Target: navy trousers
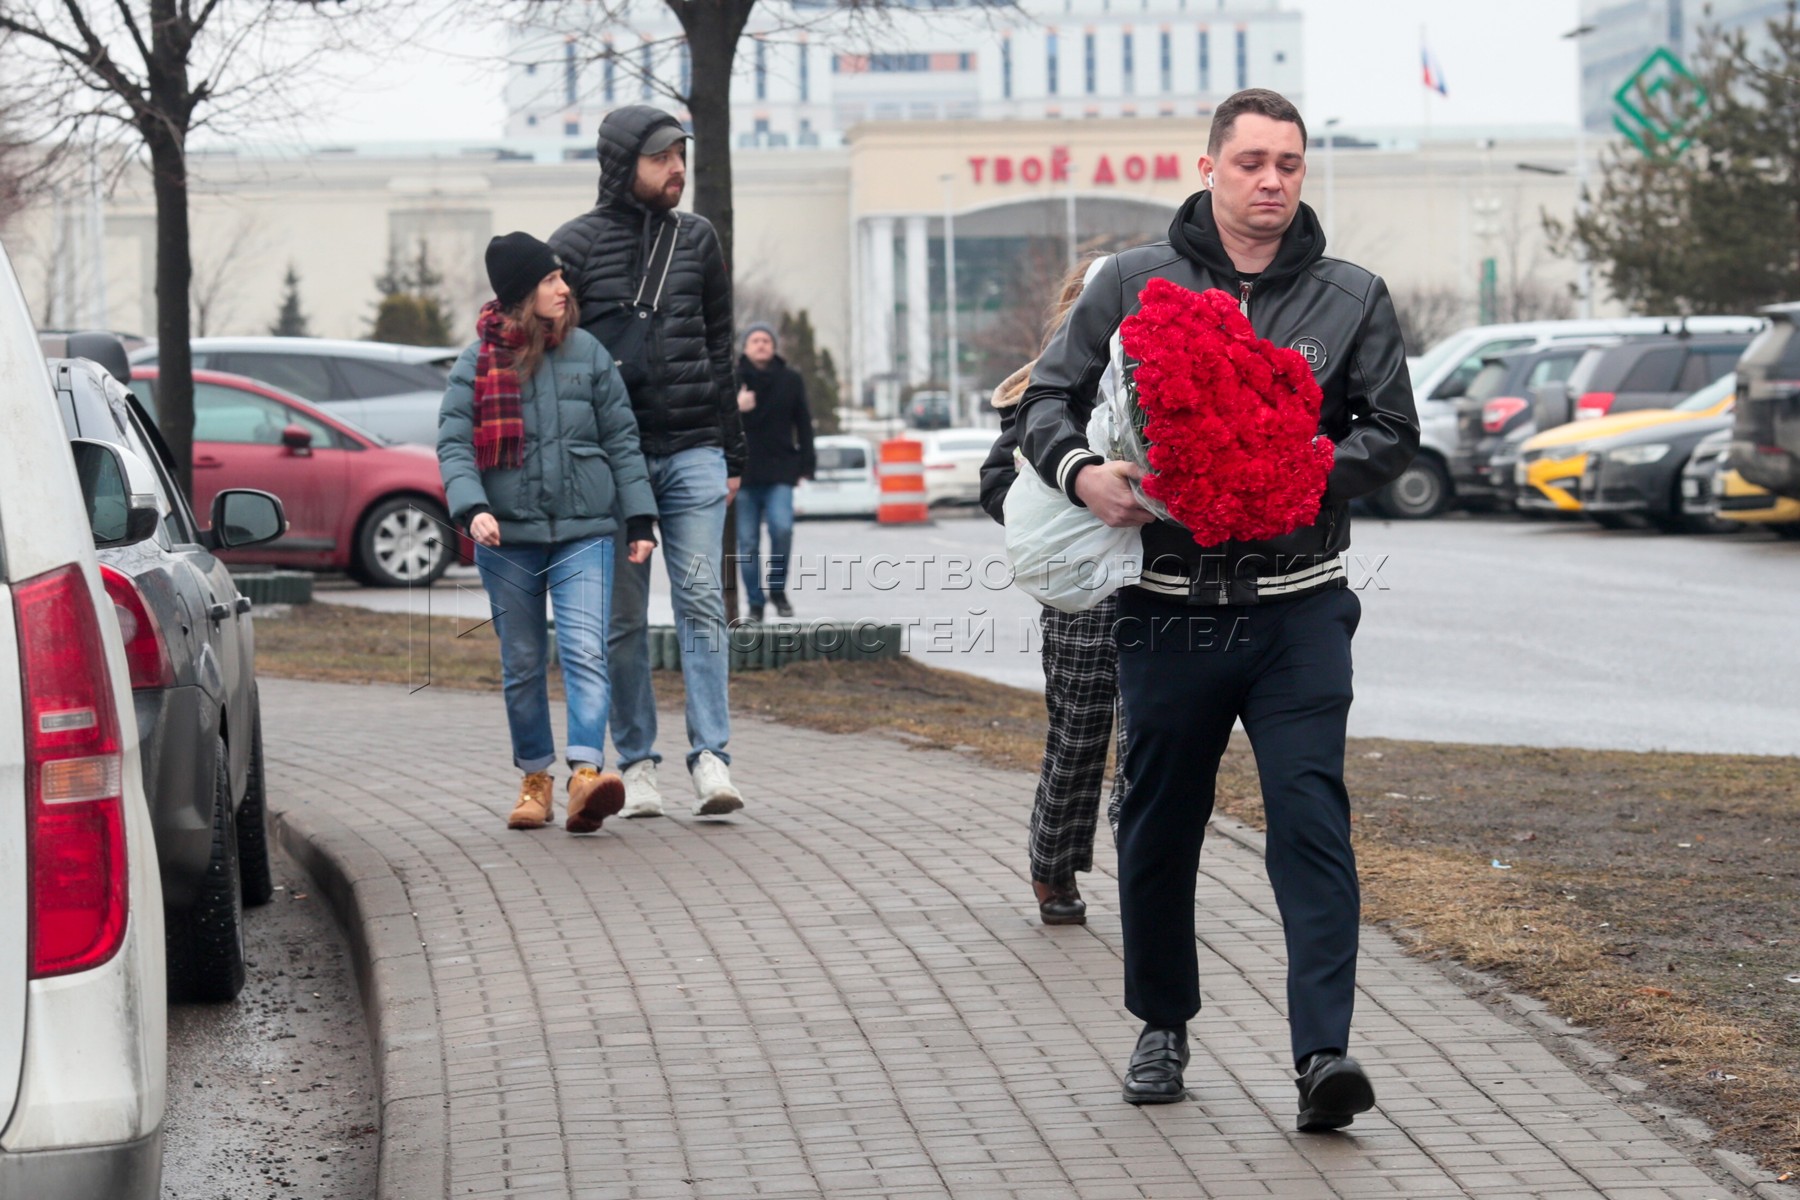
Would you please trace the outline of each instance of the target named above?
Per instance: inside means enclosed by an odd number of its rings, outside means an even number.
[[[1296,1064],[1315,1051],[1347,1052],[1354,997],[1360,902],[1343,769],[1346,724],[1352,697],[1351,643],[1360,615],[1360,600],[1346,587],[1250,606],[1191,607],[1129,587],[1121,593],[1115,634],[1126,737],[1126,785],[1117,834],[1127,1008],[1150,1025],[1179,1027],[1201,1010],[1195,937],[1196,878],[1205,827],[1213,809],[1217,767],[1240,716],[1255,752],[1267,818],[1267,868],[1284,926],[1289,965],[1287,991],[1292,1049]]]

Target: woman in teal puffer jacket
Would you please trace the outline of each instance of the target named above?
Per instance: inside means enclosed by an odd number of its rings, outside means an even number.
[[[568,712],[569,832],[592,832],[624,805],[621,777],[601,769],[610,689],[605,658],[617,513],[624,515],[631,562],[645,563],[653,550],[656,509],[629,400],[612,358],[598,340],[579,328],[560,261],[547,245],[521,232],[492,239],[485,260],[496,298],[481,309],[477,342],[464,351],[452,371],[439,418],[438,457],[452,517],[477,544],[476,559],[501,645],[505,704],[516,765],[525,773],[509,828],[540,829],[553,818],[553,782],[547,770],[555,760],[546,681],[548,650],[545,595],[554,607]]]

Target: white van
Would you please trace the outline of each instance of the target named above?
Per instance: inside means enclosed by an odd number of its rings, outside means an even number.
[[[1371,505],[1384,515],[1404,519],[1431,517],[1451,506],[1455,497],[1448,464],[1457,444],[1456,405],[1486,357],[1509,350],[1543,346],[1562,340],[1600,335],[1649,336],[1687,331],[1695,334],[1757,332],[1767,324],[1765,318],[1750,316],[1700,316],[1692,317],[1632,317],[1524,322],[1471,327],[1443,338],[1417,359],[1409,359],[1413,389],[1421,424],[1421,442],[1418,455],[1405,473],[1370,498]]]
[[[821,435],[814,439],[815,475],[797,486],[793,497],[795,517],[869,517],[876,515],[880,498],[873,443],[866,438],[847,435]]]
[[[36,1200],[153,1200],[160,1195],[166,1052],[164,935],[159,877],[140,767],[138,735],[118,618],[101,582],[94,546],[131,544],[153,535],[160,515],[142,485],[144,468],[113,446],[67,438],[23,296],[5,252],[0,248],[0,505],[0,691],[0,1197]]]

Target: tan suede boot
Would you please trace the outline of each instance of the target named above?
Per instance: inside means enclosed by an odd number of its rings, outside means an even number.
[[[625,786],[621,776],[611,772],[601,772],[589,767],[580,767],[568,782],[569,800],[565,828],[572,833],[589,833],[599,830],[604,819],[619,813],[625,803]]]
[[[508,828],[518,830],[533,830],[542,828],[553,819],[553,779],[547,771],[541,771],[525,775],[521,782],[518,800],[508,820]]]

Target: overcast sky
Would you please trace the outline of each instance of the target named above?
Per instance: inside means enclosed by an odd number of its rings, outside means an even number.
[[[1425,117],[1420,61],[1421,28],[1447,80],[1448,96],[1430,98],[1433,125],[1574,124],[1577,62],[1572,44],[1558,38],[1577,22],[1577,0],[1508,0],[1504,5],[1445,3],[1441,0],[1285,0],[1285,5],[1305,13],[1306,114],[1313,125],[1338,116],[1348,133],[1358,126],[1418,125]],[[500,95],[502,72],[493,51],[502,39],[497,29],[469,26],[441,33],[359,75],[366,81],[293,131],[315,144],[399,140],[485,140],[499,137],[506,119]]]

